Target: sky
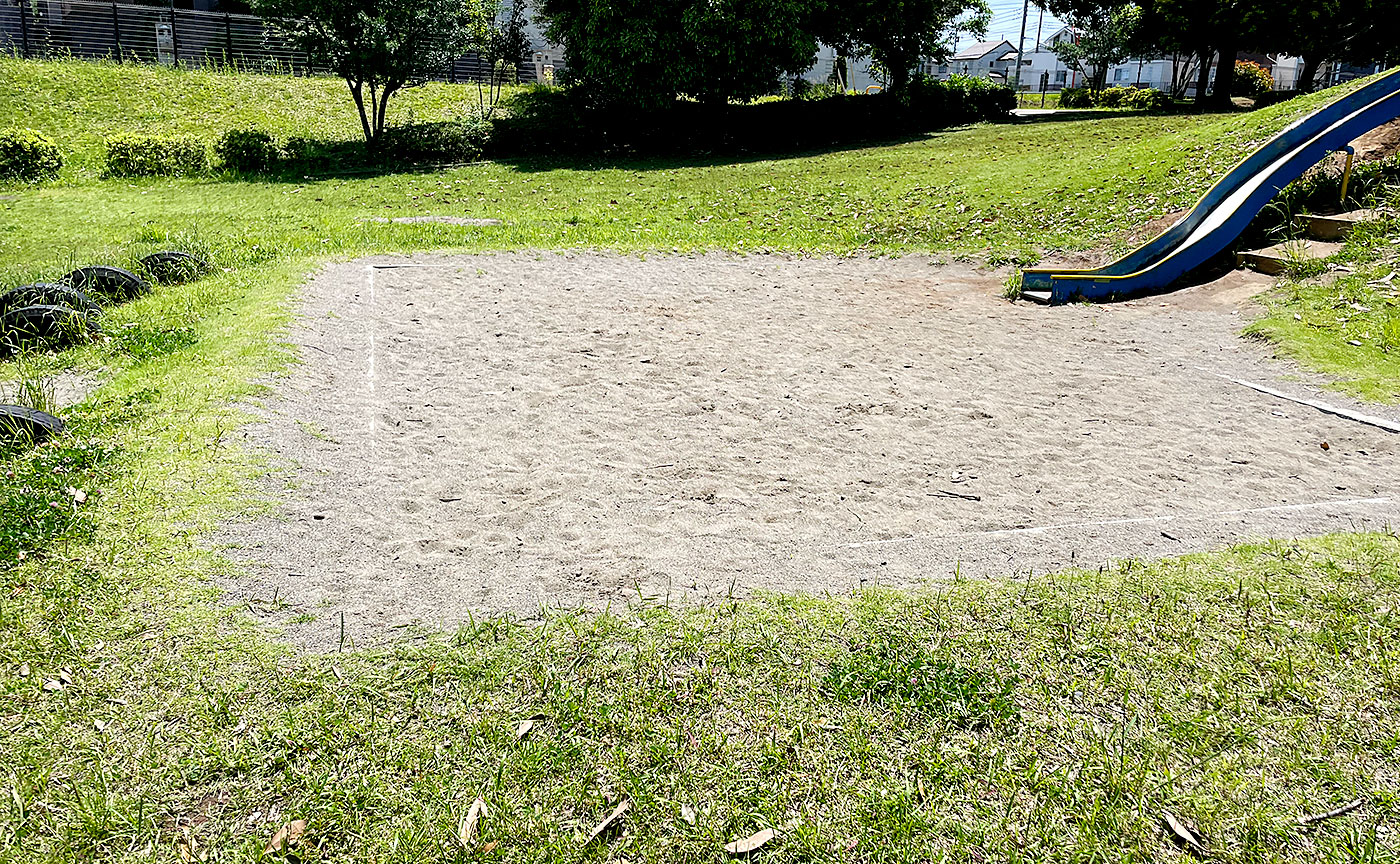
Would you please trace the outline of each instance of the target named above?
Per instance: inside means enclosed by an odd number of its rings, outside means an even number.
[[[998,41],[1003,38],[1015,45],[1020,34],[1023,0],[988,0],[993,13],[993,18],[987,33],[987,40]],[[1039,11],[1032,1],[1030,8],[1025,51],[1031,51],[1034,44]],[[1046,12],[1043,35],[1048,35],[1061,25],[1059,21]],[[963,37],[959,42],[959,48],[977,41],[971,37]]]

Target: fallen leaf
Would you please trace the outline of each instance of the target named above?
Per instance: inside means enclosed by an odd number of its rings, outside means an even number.
[[[65,685],[73,683],[72,675],[71,671],[65,668],[60,670],[58,677],[59,682],[60,681]]]
[[[725,852],[732,857],[744,856],[756,851],[772,841],[777,837],[777,833],[772,827],[760,831],[746,838],[730,842],[724,848]]]
[[[519,723],[515,731],[515,737],[518,741],[526,738],[533,730],[535,723],[534,719],[526,719]]]
[[[1204,856],[1206,852],[1204,844],[1204,838],[1197,832],[1182,822],[1169,812],[1163,810],[1162,815],[1164,823],[1168,829],[1173,840],[1195,855]]]
[[[587,846],[617,825],[631,808],[630,799],[623,799],[593,830],[583,845]]]
[[[108,722],[98,719],[94,721],[95,730],[100,732],[104,730]]]
[[[481,847],[481,854],[484,855],[489,853],[497,847],[499,841],[492,841],[485,844]]]
[[[1323,451],[1330,450],[1330,444],[1324,440],[1320,445]]]
[[[689,825],[695,825],[697,821],[697,816],[694,808],[687,804],[680,804],[680,818]]]
[[[274,835],[264,850],[264,854],[283,853],[300,841],[305,832],[307,825],[306,820],[298,819],[284,824]]]
[[[64,686],[58,679],[50,679],[42,685],[42,690],[53,692],[61,690]]]
[[[483,799],[477,797],[459,824],[458,831],[458,840],[465,850],[472,851],[478,835],[478,824],[480,819],[488,813],[487,806]]]
[[[21,678],[26,678],[30,676],[31,672],[29,664],[27,662],[21,664],[19,668],[18,673]]]

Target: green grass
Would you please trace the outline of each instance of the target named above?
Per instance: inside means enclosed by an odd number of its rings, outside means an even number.
[[[30,380],[57,370],[101,375],[101,387],[66,414],[74,433],[34,451],[0,455],[0,862],[255,860],[281,824],[306,819],[298,861],[723,861],[723,843],[769,826],[788,828],[761,861],[1154,861],[1181,858],[1158,824],[1164,810],[1200,829],[1217,861],[1396,861],[1400,751],[1400,540],[1390,533],[1260,545],[1173,561],[999,582],[961,583],[939,593],[868,592],[848,598],[772,597],[687,610],[641,607],[597,615],[554,614],[531,626],[495,617],[372,651],[338,639],[323,655],[295,654],[255,623],[274,596],[231,607],[216,586],[231,570],[201,539],[231,512],[250,507],[249,481],[263,466],[235,443],[241,403],[293,359],[280,343],[291,290],[319,261],[380,250],[589,246],[645,253],[669,248],[1012,255],[1055,244],[1082,245],[1187,199],[1238,151],[1293,115],[1277,111],[1249,116],[1103,119],[1071,125],[979,126],[900,145],[728,165],[639,163],[590,169],[555,161],[294,184],[197,181],[102,182],[80,165],[53,186],[9,186],[0,197],[0,274],[8,283],[175,245],[210,257],[214,274],[107,311],[105,341],[0,366],[0,378]],[[215,135],[273,89],[287,91],[275,128],[298,133],[336,108],[328,82],[0,60],[0,125],[21,121],[79,146],[85,122],[121,116],[93,93],[106,86],[161,126],[160,104],[188,106],[199,134]],[[497,229],[369,224],[361,217],[432,212],[507,218]],[[587,834],[622,795],[634,803],[619,831],[581,849]],[[471,850],[454,837],[475,797],[490,808]],[[1297,818],[1361,800],[1349,815],[1304,829]],[[518,722],[538,716],[533,733],[517,741]],[[45,97],[44,76],[68,82]]]
[[[1250,326],[1246,332],[1274,342],[1279,353],[1335,379],[1330,386],[1357,397],[1392,404],[1400,401],[1400,220],[1391,219],[1363,226],[1354,232],[1341,251],[1326,262],[1301,262],[1292,274],[1263,299],[1269,314]]]
[[[35,126],[79,153],[60,184],[13,189],[0,203],[0,285],[49,274],[79,260],[117,256],[131,243],[173,231],[197,235],[207,246],[313,256],[432,247],[473,249],[589,247],[625,250],[760,249],[868,254],[932,251],[1004,260],[1033,260],[1042,248],[1085,248],[1193,201],[1217,175],[1260,140],[1330,94],[1293,101],[1255,114],[1166,117],[1114,117],[1069,123],[978,126],[891,146],[726,164],[679,160],[579,166],[541,152],[538,159],[436,172],[284,183],[185,180],[101,181],[95,175],[97,135],[128,125],[202,134],[212,140],[226,129],[258,122],[281,134],[323,132],[354,136],[354,113],[338,82],[75,63],[46,63],[0,59],[0,125]],[[415,213],[503,218],[502,228],[382,225],[366,219]],[[401,114],[416,103],[431,117],[474,98],[474,89],[441,85],[406,97]]]

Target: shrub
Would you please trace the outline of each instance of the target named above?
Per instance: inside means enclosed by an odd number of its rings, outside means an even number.
[[[1136,110],[1165,110],[1171,107],[1173,101],[1170,95],[1164,92],[1148,88],[1133,88],[1112,87],[1099,91],[1095,91],[1088,88],[1067,88],[1061,91],[1059,103],[1061,108],[1126,108]]]
[[[1003,119],[1016,107],[1016,97],[1013,90],[984,78],[955,75],[944,81],[920,77],[911,82],[904,96],[909,107],[918,112],[932,114],[949,123],[955,123]]]
[[[185,176],[205,173],[209,167],[209,153],[204,142],[196,138],[155,136],[132,133],[123,133],[109,137],[106,141],[105,175],[115,177],[163,176]]]
[[[1125,88],[1119,87],[1109,87],[1091,94],[1095,107],[1108,108],[1118,108],[1123,106],[1124,97],[1130,92]]]
[[[1093,92],[1087,88],[1065,88],[1060,91],[1059,104],[1061,108],[1070,109],[1076,109],[1091,108],[1095,106]]]
[[[257,173],[267,171],[278,163],[282,155],[272,136],[261,129],[229,129],[217,141],[214,148],[215,155],[226,170],[243,173]]]
[[[1170,94],[1163,91],[1149,88],[1139,88],[1130,90],[1123,100],[1123,106],[1134,110],[1155,111],[1162,111],[1170,109],[1174,103]]]
[[[0,179],[16,179],[28,181],[36,181],[55,178],[62,166],[62,154],[52,140],[34,130],[12,128],[0,130]]]
[[[1270,72],[1260,65],[1251,61],[1240,60],[1236,62],[1232,91],[1232,95],[1244,96],[1253,99],[1257,99],[1273,90],[1274,84],[1273,78]]]
[[[481,156],[489,142],[492,128],[490,122],[480,116],[462,120],[411,124],[386,129],[379,144],[386,159],[416,162],[462,162],[476,160]]]

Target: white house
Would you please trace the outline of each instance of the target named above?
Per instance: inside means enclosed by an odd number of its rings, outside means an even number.
[[[1009,41],[1004,40],[997,42],[981,42],[975,43],[955,53],[946,64],[924,63],[919,70],[930,77],[944,80],[954,74],[976,77],[988,78],[999,83],[1006,83],[1015,65],[1017,50]]]
[[[1061,62],[1052,49],[1057,44],[1073,40],[1076,36],[1070,27],[1062,27],[1026,53],[1022,59],[1019,89],[1024,92],[1041,92],[1042,84],[1047,92],[1056,92],[1065,88],[1082,87],[1087,83],[1083,74]],[[1157,59],[1135,59],[1110,67],[1105,77],[1106,86],[1150,88],[1170,92],[1172,88],[1174,66],[1177,78],[1184,77],[1188,80],[1187,95],[1194,95],[1195,67],[1168,57]]]

